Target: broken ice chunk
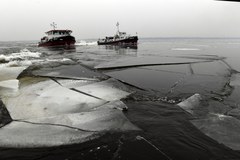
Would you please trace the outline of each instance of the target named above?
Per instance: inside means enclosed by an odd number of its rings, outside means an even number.
[[[202,101],[202,96],[201,98],[200,94],[197,93],[192,96],[181,102],[177,104],[179,106],[183,109],[191,114],[193,114],[193,109],[199,106],[201,99]]]

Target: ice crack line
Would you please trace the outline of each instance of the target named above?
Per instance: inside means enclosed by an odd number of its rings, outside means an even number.
[[[167,94],[168,95],[172,93],[173,93],[174,90],[178,85],[180,83],[185,79],[185,76],[184,76],[181,78],[173,84]]]
[[[46,125],[55,126],[64,127],[80,131],[87,132],[98,132],[100,131],[88,130],[87,130],[79,128],[66,125],[60,124],[45,123],[39,123],[33,122],[22,120],[14,120],[12,121],[27,123],[37,125]]]
[[[74,88],[71,88],[69,89],[79,93],[84,94],[91,97],[101,100],[102,100],[106,101],[104,99],[97,97],[93,95],[89,94],[85,92],[83,92]],[[56,80],[57,79],[51,78],[52,80],[61,86],[64,87],[65,86],[62,86],[63,85]]]
[[[169,156],[162,151],[157,147],[150,142],[146,139],[144,137],[138,136],[135,138],[138,140],[143,140],[149,144],[153,147],[158,151],[164,155],[168,160],[172,160]]]

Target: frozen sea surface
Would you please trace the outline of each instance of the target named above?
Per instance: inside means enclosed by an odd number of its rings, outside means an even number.
[[[239,59],[240,39],[163,39],[140,39],[138,46],[97,46],[95,40],[79,41],[73,49],[55,48],[38,48],[35,42],[0,42],[0,49],[0,159],[37,159],[46,160],[59,159],[142,159],[184,160],[240,159],[240,138],[239,134],[240,120],[240,107],[239,103],[240,83],[240,70]]]

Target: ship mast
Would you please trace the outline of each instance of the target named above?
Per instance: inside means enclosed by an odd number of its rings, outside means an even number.
[[[54,23],[50,24],[53,28],[54,31],[57,27],[57,24],[53,22]]]
[[[119,34],[119,23],[118,21],[116,25],[117,27],[117,34]]]

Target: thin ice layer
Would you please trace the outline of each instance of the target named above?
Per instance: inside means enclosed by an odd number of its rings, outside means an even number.
[[[216,140],[220,143],[222,143],[227,146],[235,150],[240,150],[240,134],[239,136],[240,130],[240,121],[234,117],[216,114],[210,116],[205,119],[200,119],[191,121],[192,123],[204,133],[210,137]]]
[[[52,68],[51,66],[44,68],[38,69],[40,70],[32,71],[32,74],[35,76],[37,76],[52,77],[74,79],[78,79],[95,80],[99,78],[101,79],[105,79],[106,77],[106,76],[97,72],[95,72],[80,65],[61,65],[63,66],[57,67]]]
[[[208,100],[208,103],[206,103],[206,100],[203,104],[203,99],[199,94],[195,94],[177,105],[181,107],[181,108],[188,112],[195,117],[195,119],[190,121],[195,125],[195,126],[205,134],[210,137],[223,144],[231,148],[236,150],[240,150],[240,134],[239,136],[240,121],[234,117],[225,115],[227,112],[231,110],[232,109],[228,106],[218,102]]]
[[[157,90],[163,92],[168,92],[171,88],[172,85],[180,79],[182,79],[184,75],[179,73],[171,73],[162,71],[150,70],[143,69],[139,68],[131,68],[129,69],[117,71],[113,71],[106,73],[108,75],[112,77],[120,80],[132,85],[136,86],[140,88],[146,89]]]
[[[207,60],[196,59],[184,58],[166,57],[154,57],[156,56],[148,57],[144,57],[144,56],[142,57],[124,58],[109,62],[100,64],[100,65],[95,66],[96,69],[115,69],[120,68],[137,67],[142,66],[161,65],[168,65],[173,64],[171,65],[178,64],[186,64],[200,62],[206,62]]]

